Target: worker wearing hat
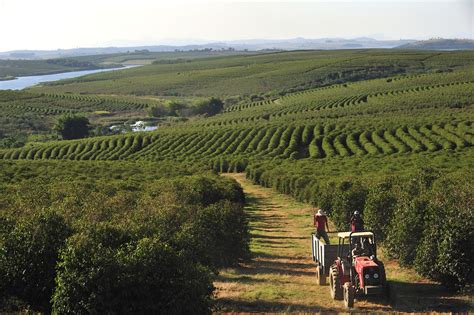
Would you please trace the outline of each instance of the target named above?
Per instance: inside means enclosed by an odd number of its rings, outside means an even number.
[[[350,228],[352,232],[357,232],[364,231],[364,222],[361,216],[359,211],[354,211],[354,212],[350,220]]]
[[[316,232],[315,234],[318,239],[323,238],[326,244],[330,244],[330,241],[327,232],[329,232],[328,220],[327,217],[322,209],[319,209],[314,215],[314,225],[316,228]]]

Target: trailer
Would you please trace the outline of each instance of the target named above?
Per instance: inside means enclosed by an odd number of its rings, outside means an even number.
[[[338,257],[338,244],[330,245],[325,244],[324,241],[319,240],[313,232],[311,237],[312,241],[312,258],[316,265],[316,280],[318,285],[326,285],[326,277],[328,277],[330,272],[331,266]],[[349,245],[344,245],[347,250],[349,250]]]

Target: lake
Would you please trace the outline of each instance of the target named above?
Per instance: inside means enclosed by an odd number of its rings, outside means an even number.
[[[0,81],[0,90],[9,90],[7,89],[15,90],[19,90],[36,85],[43,82],[48,82],[72,78],[102,72],[126,69],[137,66],[135,65],[118,68],[99,69],[93,70],[85,70],[44,75],[26,76],[16,78],[18,79],[4,81]]]

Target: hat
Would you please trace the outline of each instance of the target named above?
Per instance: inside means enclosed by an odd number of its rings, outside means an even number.
[[[319,209],[317,213],[317,215],[325,215],[323,210],[321,209]]]

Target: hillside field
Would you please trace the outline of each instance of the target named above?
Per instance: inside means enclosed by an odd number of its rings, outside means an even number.
[[[6,222],[0,233],[0,267],[0,306],[7,310],[23,309],[29,305],[36,310],[62,312],[100,312],[128,307],[135,312],[154,312],[153,293],[172,283],[172,291],[178,298],[159,302],[171,312],[224,310],[229,311],[341,310],[335,301],[326,302],[328,287],[286,291],[293,276],[301,275],[297,282],[309,287],[314,270],[308,265],[303,237],[312,229],[311,207],[325,209],[335,230],[346,230],[351,213],[362,211],[367,227],[375,232],[389,267],[389,280],[400,290],[399,297],[420,287],[436,304],[423,303],[414,307],[400,301],[384,306],[371,302],[361,303],[358,310],[443,311],[473,311],[466,301],[472,299],[474,219],[474,123],[474,51],[342,50],[234,54],[188,58],[181,53],[162,55],[159,60],[140,67],[54,82],[22,91],[0,91],[1,128],[5,135],[20,130],[34,134],[36,129],[52,135],[51,124],[64,113],[82,114],[105,126],[116,120],[145,118],[150,109],[171,100],[192,103],[215,96],[223,100],[224,108],[219,114],[161,118],[157,131],[127,133],[70,140],[31,142],[19,147],[0,149],[0,220]],[[22,276],[22,266],[37,264],[49,277]],[[126,305],[127,297],[110,298],[109,294],[129,288],[140,304]],[[99,279],[115,279],[119,273],[127,275],[112,287],[98,288],[92,284]],[[153,258],[169,267],[161,276],[153,274]],[[27,255],[29,248],[45,249],[37,258]],[[286,234],[272,223],[285,225],[293,234]],[[32,245],[17,248],[18,240],[28,240]],[[251,190],[246,196],[235,179]],[[297,255],[294,262],[277,255]],[[161,280],[147,283],[149,273]],[[279,237],[292,241],[282,247]],[[220,173],[246,173],[229,176],[216,176]],[[260,204],[273,197],[270,207]],[[124,63],[123,56],[108,57]],[[271,193],[250,183],[273,189]],[[276,191],[286,196],[268,197]],[[60,226],[63,232],[54,234],[55,226]],[[281,210],[274,200],[285,202]],[[28,227],[44,226],[43,232]],[[48,288],[36,295],[38,286]],[[186,293],[189,286],[195,298]],[[267,286],[272,279],[280,283]],[[446,306],[450,298],[457,303]],[[178,308],[187,300],[187,308]],[[247,268],[257,268],[254,275]],[[44,247],[41,241],[55,246]]]

